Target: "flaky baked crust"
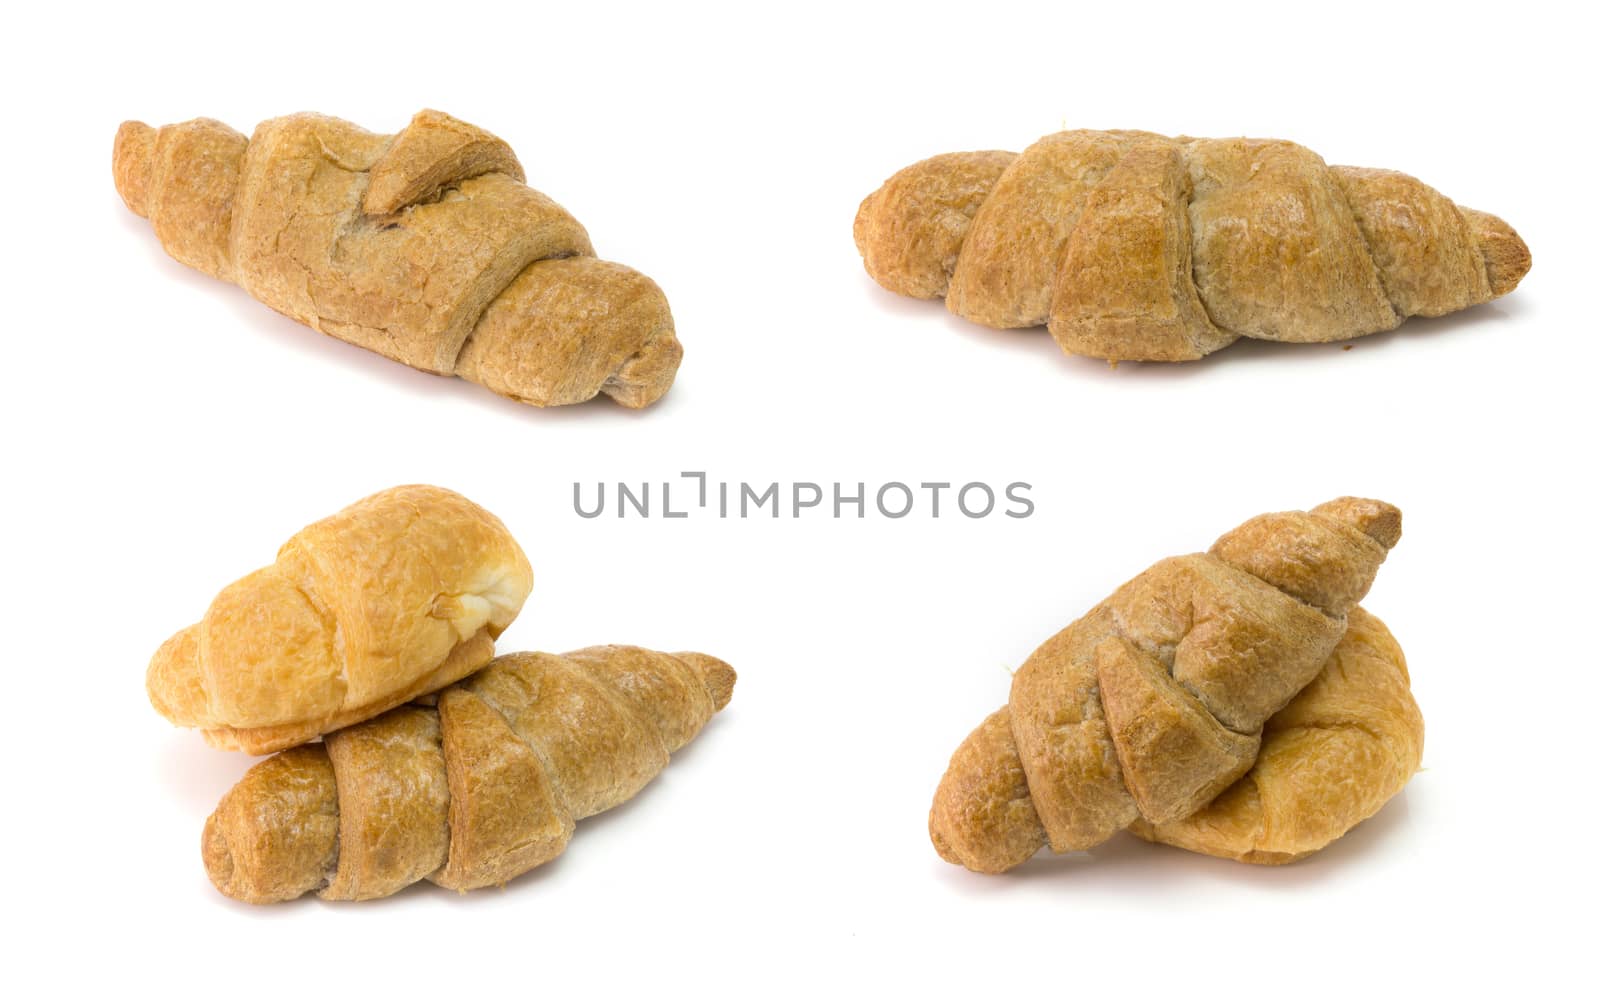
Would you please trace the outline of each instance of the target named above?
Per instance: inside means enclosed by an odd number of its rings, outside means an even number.
[[[1194,360],[1244,337],[1295,342],[1337,341],[1393,329],[1410,315],[1438,316],[1495,298],[1513,290],[1532,264],[1528,249],[1511,227],[1497,217],[1457,206],[1437,191],[1401,172],[1330,166],[1305,147],[1279,140],[1171,138],[1146,132],[1074,130],[1046,136],[1020,155],[996,151],[940,155],[903,169],[862,202],[853,233],[869,275],[890,291],[919,298],[945,297],[950,312],[997,329],[1046,324],[1065,352],[1113,360]]]
[[[1188,818],[1160,824],[1137,820],[1129,828],[1141,837],[1211,855],[1260,865],[1294,862],[1328,845],[1371,816],[1401,790],[1420,765],[1424,736],[1423,717],[1411,692],[1407,667],[1400,646],[1379,619],[1356,607],[1349,614],[1349,628],[1320,674],[1265,725],[1260,753],[1251,770],[1207,806]]]
[[[224,796],[203,830],[202,853],[208,874],[219,891],[238,900],[268,904],[314,891],[327,900],[364,900],[387,896],[423,878],[459,891],[504,883],[562,853],[577,820],[626,802],[667,765],[669,755],[691,740],[730,699],[736,676],[730,665],[701,653],[662,653],[630,646],[602,646],[565,654],[521,653],[509,655],[439,695],[435,705],[408,705],[261,762]]]
[[[1263,724],[1317,676],[1347,629],[1347,612],[1365,595],[1388,551],[1400,538],[1400,512],[1384,502],[1344,497],[1306,512],[1274,513],[1253,518],[1219,539],[1209,552],[1161,560],[1038,648],[1014,676],[1009,704],[990,716],[959,747],[937,789],[929,819],[930,837],[942,858],[979,872],[1001,872],[1021,864],[1047,843],[1055,852],[1089,848],[1140,819],[1163,824],[1188,818],[1245,774],[1257,759]]]
[[[280,549],[276,562],[231,584],[216,596],[202,621],[177,633],[157,651],[147,670],[147,690],[154,708],[176,725],[200,728],[211,745],[261,754],[288,748],[438,689],[480,669],[493,659],[493,640],[516,617],[532,587],[532,570],[520,547],[498,518],[459,494],[437,487],[414,485],[381,491],[301,530]]]
[[[518,401],[540,406],[582,402],[602,392],[625,406],[640,408],[661,398],[673,381],[682,353],[664,295],[651,279],[623,266],[596,259],[585,230],[562,207],[524,183],[523,169],[507,144],[487,132],[437,111],[423,110],[397,135],[378,135],[335,118],[305,112],[268,120],[248,139],[215,120],[203,119],[155,128],[130,120],[117,133],[112,161],[116,187],[131,211],[148,218],[167,253],[188,266],[239,285],[262,302],[316,330],[433,374],[460,376]]]

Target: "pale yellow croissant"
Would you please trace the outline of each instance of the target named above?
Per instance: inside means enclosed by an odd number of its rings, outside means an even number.
[[[1436,316],[1487,301],[1513,290],[1532,264],[1527,247],[1504,220],[1457,205],[1427,185],[1399,172],[1327,165],[1318,155],[1295,143],[1275,140],[1170,138],[1148,132],[1075,130],[1046,136],[1021,154],[995,151],[940,155],[903,169],[862,202],[854,224],[854,238],[869,274],[886,289],[917,298],[945,297],[950,312],[997,329],[1045,324],[1065,352],[1113,360],[1183,361],[1199,358],[1244,337],[1293,342],[1339,341],[1392,329],[1411,315]]]
[[[1384,502],[1344,497],[1306,512],[1274,513],[1253,518],[1220,538],[1209,552],[1161,560],[1038,648],[1013,677],[1009,704],[988,717],[957,749],[935,795],[929,821],[932,843],[943,858],[979,872],[1000,872],[1021,864],[1047,843],[1056,852],[1089,848],[1141,819],[1158,826],[1190,817],[1247,772],[1257,759],[1263,725],[1318,675],[1346,631],[1348,611],[1365,595],[1388,551],[1400,538],[1400,512]]]
[[[409,485],[378,492],[300,530],[283,545],[273,563],[230,584],[215,597],[201,621],[178,632],[159,648],[147,670],[147,691],[155,709],[176,725],[200,728],[211,745],[254,753],[272,753],[366,718],[465,677],[493,660],[494,640],[518,614],[532,588],[533,573],[523,551],[499,519],[458,493],[431,486]]]
[[[432,374],[460,376],[513,399],[540,406],[582,402],[602,392],[625,406],[640,408],[660,399],[671,385],[682,354],[666,299],[654,282],[632,269],[596,259],[584,228],[554,201],[525,185],[523,170],[509,146],[484,130],[427,109],[397,135],[374,134],[340,119],[305,112],[264,121],[250,138],[208,118],[155,128],[130,120],[116,133],[113,166],[116,187],[130,209],[150,220],[165,250],[182,263],[238,285],[272,308],[317,330]]]
[[[313,890],[325,899],[360,900],[384,897],[424,878],[457,891],[502,884],[562,853],[577,821],[628,800],[665,767],[670,753],[687,743],[730,699],[736,673],[722,661],[699,653],[663,653],[632,647],[606,645],[566,654],[522,653],[506,656],[438,696],[436,706],[409,705],[270,758],[252,768],[222,800],[205,825],[201,852],[212,883],[227,896],[260,904],[291,899]]]

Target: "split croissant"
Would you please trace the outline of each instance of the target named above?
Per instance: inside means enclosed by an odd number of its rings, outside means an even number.
[[[682,356],[667,302],[655,283],[632,269],[596,259],[585,229],[555,202],[524,184],[524,172],[509,146],[486,131],[427,109],[396,136],[374,134],[334,117],[303,113],[267,120],[249,139],[215,120],[202,119],[156,128],[130,120],[116,135],[113,168],[117,190],[133,213],[149,218],[166,252],[190,267],[239,285],[263,303],[316,330],[432,374],[463,377],[509,398],[540,406],[582,402],[602,391],[624,406],[643,408],[666,394]]]
[[[362,900],[387,896],[423,878],[457,891],[502,884],[562,853],[576,821],[627,801],[665,767],[669,754],[688,742],[730,698],[736,673],[722,661],[699,653],[660,653],[634,647],[606,646],[566,654],[520,653],[502,657],[481,672],[439,695],[436,707],[407,706],[258,763],[221,801],[205,827],[201,848],[207,871],[219,892],[254,904],[288,900],[314,890],[325,899]]]
[[[258,754],[281,750],[367,718],[467,676],[493,660],[494,640],[519,613],[534,580],[527,557],[499,519],[463,496],[441,488],[413,485],[381,491],[301,530],[280,549],[276,562],[229,585],[216,596],[202,621],[177,633],[158,650],[147,670],[147,691],[156,710],[177,725],[201,728],[212,746]]]
[[[1170,138],[1146,131],[1077,131],[1048,135],[1020,155],[1000,151],[945,154],[898,172],[861,204],[854,225],[855,240],[869,274],[885,289],[916,298],[945,297],[950,312],[996,329],[1046,324],[1063,351],[1111,360],[1185,361],[1200,358],[1243,337],[1294,342],[1341,341],[1394,328],[1410,315],[1442,315],[1504,295],[1514,289],[1532,265],[1527,247],[1507,223],[1489,214],[1460,207],[1417,179],[1394,171],[1326,165],[1318,155],[1290,141]]]
[[[1420,765],[1424,733],[1422,716],[1410,691],[1408,673],[1401,649],[1381,621],[1358,607],[1350,610],[1348,631],[1317,678],[1266,723],[1259,757],[1247,774],[1194,816],[1163,824],[1135,821],[1130,829],[1141,837],[1207,854],[1251,863],[1278,864],[1292,862],[1324,847],[1376,812],[1403,787]]]
[[[1021,864],[1047,843],[1055,852],[1089,848],[1141,819],[1158,827],[1189,818],[1245,774],[1257,760],[1264,724],[1319,674],[1347,630],[1349,611],[1364,597],[1388,551],[1400,539],[1401,513],[1391,505],[1373,500],[1342,498],[1308,511],[1259,515],[1220,538],[1209,552],[1161,560],[1038,648],[1013,678],[1010,703],[986,719],[958,748],[936,792],[930,815],[930,836],[942,858],[980,872],[1001,872]]]

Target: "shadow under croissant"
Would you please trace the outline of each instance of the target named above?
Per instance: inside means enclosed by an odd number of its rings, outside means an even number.
[[[586,846],[599,850],[605,844],[597,838],[611,829],[623,828],[636,837],[653,834],[626,824],[634,809],[650,804],[652,795],[671,785],[662,781],[666,778],[682,777],[681,769],[697,760],[696,754],[709,746],[700,745],[705,738],[726,731],[725,724],[736,719],[738,715],[725,709],[705,725],[689,743],[673,753],[667,769],[648,782],[640,792],[618,806],[585,818],[562,854],[500,886],[459,892],[442,887],[423,879],[384,897],[361,901],[330,901],[311,894],[265,906],[274,911],[352,910],[364,913],[378,911],[415,899],[430,899],[445,905],[456,903],[469,908],[477,901],[504,893],[522,891],[550,881],[567,869],[569,864],[584,857]],[[259,916],[263,906],[232,899],[218,891],[201,872],[197,881],[213,903],[244,915]]]

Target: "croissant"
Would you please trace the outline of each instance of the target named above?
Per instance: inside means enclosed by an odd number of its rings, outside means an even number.
[[[531,590],[533,575],[526,556],[500,520],[463,496],[441,488],[413,485],[381,491],[301,530],[282,546],[274,563],[232,583],[216,596],[201,622],[181,630],[160,647],[147,669],[147,691],[154,708],[175,725],[201,728],[210,745],[258,754],[281,750],[367,718],[453,682],[487,665],[493,658],[494,640],[517,615]]]
[[[736,672],[721,660],[699,653],[661,653],[635,647],[605,646],[565,654],[521,653],[508,655],[438,696],[436,706],[410,705],[259,762],[225,795],[205,825],[201,846],[205,867],[216,888],[229,897],[260,904],[292,899],[312,890],[328,900],[361,900],[384,897],[422,879],[458,891],[503,884],[562,853],[577,821],[632,798],[730,699]]]
[[[1277,864],[1292,862],[1324,847],[1373,814],[1401,789],[1420,766],[1424,735],[1423,718],[1411,693],[1404,654],[1383,623],[1359,607],[1350,609],[1348,630],[1321,673],[1265,726],[1260,753],[1250,771],[1206,807],[1188,818],[1157,825],[1138,819],[1129,828],[1138,836],[1203,853],[1250,863]]]
[[[1243,337],[1293,342],[1339,341],[1393,329],[1410,315],[1438,316],[1499,297],[1514,289],[1532,265],[1527,247],[1510,226],[1495,216],[1459,207],[1431,187],[1396,171],[1334,166],[1300,145],[1279,140],[1170,138],[1144,131],[1075,131],[1047,135],[1020,155],[997,151],[939,155],[901,170],[862,202],[853,226],[856,245],[872,278],[890,291],[918,298],[945,297],[949,311],[985,326],[1004,328],[1045,325],[1065,352],[1110,360],[1184,361],[1198,359]]]
[[[1384,502],[1343,497],[1308,511],[1257,516],[1221,537],[1207,553],[1169,558],[1155,564],[1039,647],[1013,677],[1009,704],[988,717],[957,749],[936,792],[928,823],[934,847],[945,860],[982,872],[1002,872],[1022,863],[1047,843],[1055,852],[1090,848],[1141,818],[1157,826],[1191,817],[1256,763],[1264,723],[1316,677],[1347,630],[1347,612],[1364,596],[1401,529],[1400,511]]]
[[[202,119],[157,128],[129,120],[116,134],[113,164],[115,185],[130,210],[150,220],[164,249],[179,262],[239,286],[274,309],[321,332],[435,375],[460,377],[536,407],[581,402],[603,392],[626,407],[639,408],[658,400],[671,385],[682,354],[665,297],[653,281],[629,268],[596,259],[585,229],[555,202],[524,184],[524,172],[508,145],[487,132],[437,111],[423,110],[396,136],[374,134],[334,117],[303,113],[267,120],[248,139],[216,120]]]

